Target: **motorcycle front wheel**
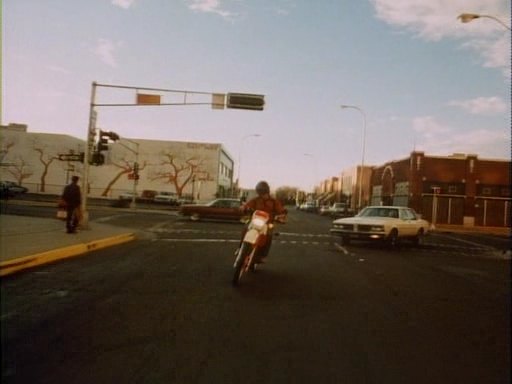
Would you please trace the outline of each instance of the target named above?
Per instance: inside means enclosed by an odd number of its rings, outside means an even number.
[[[241,246],[237,255],[234,266],[234,273],[232,283],[236,287],[238,285],[243,275],[247,268],[246,267],[250,260],[250,256],[253,250],[253,245],[247,242],[242,242]]]

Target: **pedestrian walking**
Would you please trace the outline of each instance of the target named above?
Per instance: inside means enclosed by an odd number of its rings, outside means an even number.
[[[80,187],[78,186],[79,176],[73,176],[70,184],[65,187],[62,195],[62,199],[66,205],[66,225],[67,233],[76,233],[76,229],[78,225],[80,217],[81,195]]]

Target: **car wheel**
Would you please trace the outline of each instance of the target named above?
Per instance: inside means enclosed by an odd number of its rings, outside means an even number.
[[[387,239],[388,245],[392,248],[398,247],[397,246],[399,241],[398,236],[398,231],[395,227],[394,229],[392,229]]]
[[[195,213],[191,215],[190,218],[193,221],[199,221],[200,219],[200,215],[196,213]]]
[[[423,245],[424,243],[424,232],[423,228],[420,228],[418,231],[417,235],[413,238],[413,244],[418,247]]]

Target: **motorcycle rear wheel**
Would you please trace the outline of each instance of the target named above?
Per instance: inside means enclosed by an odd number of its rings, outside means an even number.
[[[243,275],[246,270],[247,264],[250,260],[250,256],[253,250],[253,245],[247,242],[243,242],[240,247],[235,263],[232,284],[237,287]]]

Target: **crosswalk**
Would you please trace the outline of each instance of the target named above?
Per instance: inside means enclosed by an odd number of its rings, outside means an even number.
[[[239,243],[241,232],[233,230],[213,230],[182,228],[154,227],[149,230],[157,236],[152,240],[170,243]],[[355,243],[349,246],[343,246],[334,238],[329,234],[285,232],[279,232],[279,235],[274,237],[273,242],[273,246],[301,246],[322,247],[337,251],[343,254],[356,254],[368,250],[364,243]],[[406,242],[408,248],[414,251],[415,254],[440,255],[445,255],[449,254],[458,255],[476,256],[487,255],[493,252],[492,248],[469,242],[451,243],[442,242],[435,236],[429,236],[425,241],[424,245],[420,247],[412,247]],[[374,250],[374,246],[369,246]]]

